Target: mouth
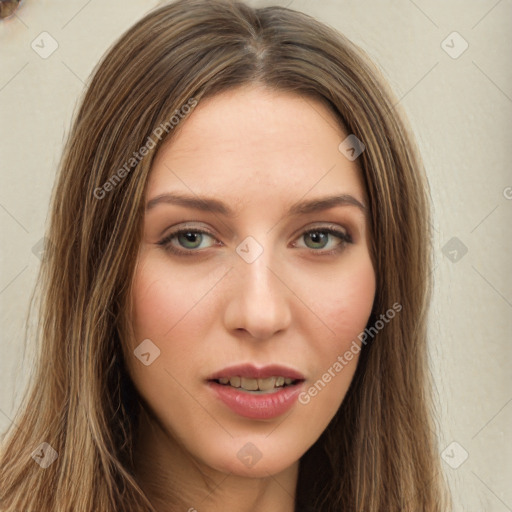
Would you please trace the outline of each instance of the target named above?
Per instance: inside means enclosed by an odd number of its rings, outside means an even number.
[[[298,372],[284,366],[272,365],[259,368],[252,365],[240,365],[227,368],[210,376],[207,380],[207,384],[221,402],[235,413],[246,418],[264,420],[272,419],[282,415],[294,406],[305,381],[305,377]]]
[[[255,378],[236,376],[224,377],[217,379],[213,379],[210,381],[225,386],[256,394],[269,393],[276,392],[286,387],[294,386],[303,381],[300,379],[294,379],[282,376],[273,376],[265,378]]]

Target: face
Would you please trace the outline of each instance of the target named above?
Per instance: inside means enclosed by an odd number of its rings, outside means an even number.
[[[356,161],[351,161],[337,148],[346,137],[328,108],[313,99],[248,86],[227,92],[200,102],[171,141],[161,148],[152,167],[147,189],[144,231],[133,283],[131,318],[134,334],[128,354],[129,371],[138,390],[172,442],[193,457],[196,463],[221,472],[253,477],[274,475],[294,465],[325,429],[342,402],[356,369],[360,344],[357,337],[366,326],[375,296],[375,275],[370,257],[365,192]]]

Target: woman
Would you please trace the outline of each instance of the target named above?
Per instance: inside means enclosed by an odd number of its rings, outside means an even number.
[[[37,371],[20,412],[3,442],[0,474],[1,510],[150,511],[446,511],[431,415],[426,354],[426,317],[429,300],[430,242],[427,183],[405,121],[398,115],[393,97],[363,52],[340,35],[306,15],[278,7],[255,9],[229,1],[187,0],[161,7],[137,23],[112,47],[95,72],[69,135],[52,201],[48,249],[41,270],[40,350]]]

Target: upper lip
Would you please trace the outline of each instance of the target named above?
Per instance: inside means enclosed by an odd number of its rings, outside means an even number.
[[[242,364],[227,367],[209,376],[207,380],[217,380],[221,378],[227,378],[236,376],[248,378],[260,378],[277,377],[279,376],[296,380],[304,380],[305,378],[300,372],[285,366],[274,364],[260,367],[250,364]]]

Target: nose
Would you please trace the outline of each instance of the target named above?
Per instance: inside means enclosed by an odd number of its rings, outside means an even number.
[[[291,319],[290,298],[294,295],[286,285],[286,280],[279,273],[279,267],[265,252],[255,261],[251,264],[239,259],[230,277],[229,293],[224,316],[225,327],[231,332],[246,333],[248,338],[263,340],[271,338],[281,331],[285,331],[290,325]]]

